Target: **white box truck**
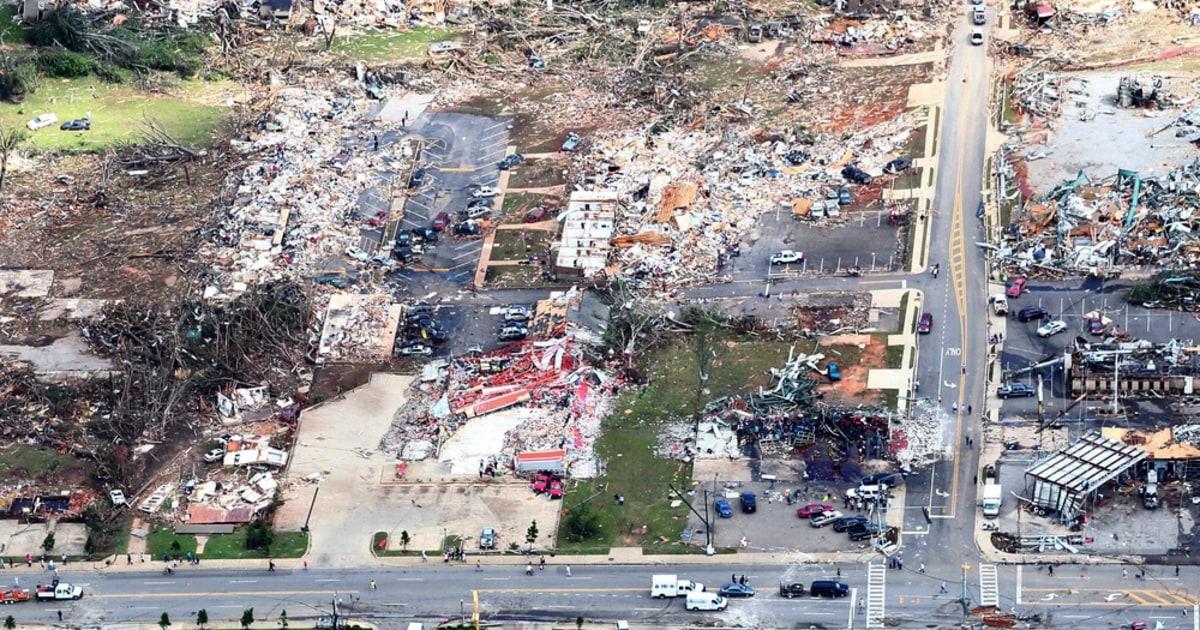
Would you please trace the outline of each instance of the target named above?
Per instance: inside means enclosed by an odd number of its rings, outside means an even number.
[[[996,483],[988,482],[984,484],[982,503],[983,515],[987,518],[994,518],[998,516],[1002,502],[1002,486]]]
[[[684,596],[694,592],[704,592],[706,588],[702,584],[689,580],[679,580],[677,575],[664,575],[652,575],[652,585],[651,596],[657,598],[662,598]]]

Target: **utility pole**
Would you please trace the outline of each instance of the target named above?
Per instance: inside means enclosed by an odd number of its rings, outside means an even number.
[[[693,513],[703,522],[706,532],[706,555],[710,556],[715,555],[715,550],[712,540],[712,529],[710,519],[705,515],[700,514],[688,500],[683,493],[678,490],[672,485],[668,484],[669,488],[689,509]]]
[[[315,504],[316,499],[319,492],[320,484],[319,482],[315,487],[314,492],[306,518],[305,523],[301,530],[304,534],[309,532],[309,523]]]
[[[968,616],[969,609],[971,604],[967,588],[967,575],[971,565],[965,564],[961,565],[962,573],[962,580],[961,601],[964,623]]]

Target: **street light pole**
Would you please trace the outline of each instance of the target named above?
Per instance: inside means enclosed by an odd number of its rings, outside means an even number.
[[[315,504],[316,499],[319,492],[320,483],[318,482],[314,490],[314,492],[306,518],[305,523],[301,530],[302,532],[307,533],[309,532],[309,523]]]
[[[465,608],[464,610],[465,603],[465,599],[460,599],[460,630],[465,627]]]
[[[968,616],[970,605],[970,601],[967,589],[967,575],[970,568],[968,564],[961,565],[962,573],[962,580],[961,601],[963,612],[963,619],[966,620]]]

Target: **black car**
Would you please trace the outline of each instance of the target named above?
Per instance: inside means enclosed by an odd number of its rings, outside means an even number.
[[[903,158],[897,158],[892,160],[886,164],[883,170],[885,174],[896,174],[901,173],[912,167],[912,159],[905,157]]]
[[[467,222],[463,222],[455,225],[453,228],[453,233],[457,236],[473,236],[481,234],[481,229],[479,225]]]
[[[406,246],[397,246],[392,249],[392,257],[397,261],[401,263],[409,263],[415,260],[415,256],[411,248]]]
[[[867,540],[886,531],[887,527],[882,527],[877,524],[867,523],[860,523],[848,528],[845,530],[851,540],[856,541]]]
[[[506,157],[497,165],[500,170],[507,170],[520,164],[524,161],[524,155],[517,153],[515,153]]]
[[[1030,306],[1021,309],[1017,315],[1018,321],[1025,322],[1042,319],[1048,316],[1048,312],[1045,308],[1038,306]]]
[[[898,477],[897,473],[887,472],[882,472],[862,477],[860,485],[867,486],[873,486],[881,484],[888,486],[889,488],[894,487],[898,484]]]
[[[418,242],[437,243],[438,239],[437,232],[431,228],[425,227],[420,227],[416,228],[412,228],[410,231],[413,240]]]
[[[90,119],[76,119],[70,121],[64,122],[60,127],[61,130],[68,131],[85,131],[90,130]]]
[[[410,179],[409,186],[410,189],[415,189],[419,188],[424,184],[426,176],[426,171],[422,167],[414,171]]]
[[[841,170],[841,174],[845,179],[858,184],[868,184],[871,180],[871,176],[857,166],[852,165],[848,165]]]
[[[864,525],[869,522],[867,518],[863,516],[847,516],[839,519],[833,523],[833,530],[840,533],[845,531],[849,528],[860,524]]]
[[[792,150],[787,153],[784,158],[791,166],[799,166],[810,160],[810,155],[805,152],[797,150]]]
[[[757,506],[756,495],[752,492],[743,492],[740,496],[740,500],[742,511],[745,513],[752,513],[756,512]]]
[[[807,590],[803,583],[793,582],[795,583],[781,583],[779,586],[779,592],[782,597],[791,598],[798,596],[803,596],[807,594]]]

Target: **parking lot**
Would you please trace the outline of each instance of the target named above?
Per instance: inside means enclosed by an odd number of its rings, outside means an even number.
[[[732,259],[721,272],[734,276],[734,280],[762,278],[768,274],[836,273],[857,265],[868,273],[894,270],[900,262],[897,252],[900,228],[888,224],[887,213],[871,210],[845,215],[845,224],[828,225],[796,220],[790,213],[782,209],[762,216],[753,231],[743,239],[741,256]],[[793,250],[805,254],[804,264],[771,267],[768,260],[772,254],[784,250]]]
[[[512,302],[506,302],[499,298],[482,305],[474,301],[468,304],[458,303],[452,300],[445,303],[433,305],[433,311],[429,317],[448,333],[446,341],[434,345],[434,357],[445,357],[463,355],[475,347],[487,351],[505,343],[498,338],[498,332],[504,325],[503,308],[511,304],[519,304],[533,309],[533,301],[546,297],[546,291],[520,291],[506,297],[514,298]],[[397,348],[401,347],[403,343],[404,328],[402,325],[398,331]],[[527,296],[529,301],[521,301],[519,296]]]

